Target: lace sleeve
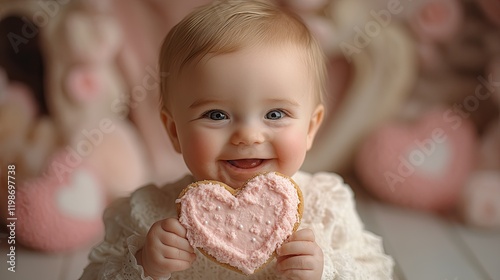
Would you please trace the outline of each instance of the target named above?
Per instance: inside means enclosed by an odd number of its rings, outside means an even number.
[[[169,211],[164,202],[166,194],[154,186],[148,186],[140,189],[133,193],[130,198],[124,198],[116,201],[109,206],[104,213],[105,235],[104,241],[91,250],[89,257],[90,263],[85,269],[80,279],[85,280],[120,280],[139,279],[152,280],[152,278],[144,275],[144,271],[142,266],[138,265],[134,254],[143,247],[146,234],[151,225],[157,220],[168,215]],[[162,280],[171,278],[170,277],[162,278]]]
[[[381,239],[372,233],[364,230],[363,225],[356,211],[352,191],[338,175],[330,173],[318,173],[313,175],[299,174],[296,181],[302,188],[304,193],[305,213],[301,227],[309,227],[316,233],[316,240],[323,250],[325,261],[323,279],[392,279],[393,259],[384,253]]]

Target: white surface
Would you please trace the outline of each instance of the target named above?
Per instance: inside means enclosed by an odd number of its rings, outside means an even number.
[[[383,237],[385,250],[396,259],[395,275],[397,279],[418,280],[424,279],[429,280],[466,280],[477,279],[492,280],[500,279],[500,231],[474,229],[463,226],[457,222],[429,214],[380,203],[357,189],[357,203],[358,211],[367,228]]]
[[[367,228],[383,237],[386,251],[396,259],[395,279],[404,280],[493,280],[500,279],[500,232],[467,228],[454,222],[435,216],[383,204],[372,199],[357,188],[357,205],[359,213]],[[46,280],[65,280],[78,279],[87,263],[87,255],[90,248],[85,248],[72,253],[46,254],[19,247],[16,248],[16,273],[7,271],[7,249],[5,228],[1,228],[3,233],[0,237],[0,280],[25,280],[29,279]]]
[[[5,234],[2,234],[0,240],[0,261],[2,264],[0,267],[0,279],[5,280],[29,280],[33,279],[40,280],[65,280],[78,279],[87,263],[87,257],[90,247],[81,249],[73,252],[51,254],[34,251],[20,246],[16,246],[16,272],[11,272],[8,270],[7,257],[8,244],[6,243]]]

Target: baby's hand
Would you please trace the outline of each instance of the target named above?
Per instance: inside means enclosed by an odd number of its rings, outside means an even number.
[[[278,273],[285,277],[285,279],[292,279],[317,280],[321,279],[324,265],[323,252],[319,246],[315,241],[315,237],[313,231],[309,229],[303,229],[294,233],[277,251],[277,255],[278,255],[276,267]]]
[[[193,249],[186,238],[186,229],[181,225],[177,219],[169,218],[157,222],[151,227],[147,235],[144,247],[136,253],[136,257],[139,264],[144,268],[145,274],[155,279],[159,277],[164,277],[168,276],[173,272],[185,270],[190,268],[196,257]]]

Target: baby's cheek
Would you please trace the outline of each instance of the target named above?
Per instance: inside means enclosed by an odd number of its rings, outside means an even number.
[[[209,135],[197,132],[191,132],[186,135],[181,144],[182,148],[182,153],[187,164],[190,166],[197,164],[203,165],[208,161],[213,158],[216,143]]]
[[[303,162],[305,157],[306,151],[307,146],[306,137],[297,131],[288,131],[286,132],[282,132],[278,138],[277,136],[274,142],[274,146],[281,163],[282,163],[282,168],[286,170],[286,173],[291,173],[285,175],[291,176],[299,169]]]

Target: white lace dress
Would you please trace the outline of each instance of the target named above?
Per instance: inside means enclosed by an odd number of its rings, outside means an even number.
[[[330,173],[317,173],[313,175],[303,172],[299,172],[292,177],[301,188],[304,198],[304,212],[300,228],[311,228],[315,233],[316,241],[324,251],[324,270],[322,279],[392,279],[393,259],[384,253],[381,240],[378,236],[364,230],[355,208],[352,191],[338,175]],[[175,204],[175,200],[182,189],[194,180],[190,175],[175,183],[167,185],[161,188],[151,185],[136,190],[130,197],[117,200],[105,211],[104,218],[106,232],[104,241],[93,249],[89,255],[90,263],[84,270],[81,280],[112,279],[152,279],[144,276],[142,266],[138,265],[134,254],[143,246],[148,230],[153,223],[161,219],[177,216]],[[262,279],[278,279],[274,269],[275,261],[249,277],[226,269],[216,264],[197,251],[197,259],[189,270],[174,273],[165,279],[188,279],[192,280],[223,279],[245,280]]]

